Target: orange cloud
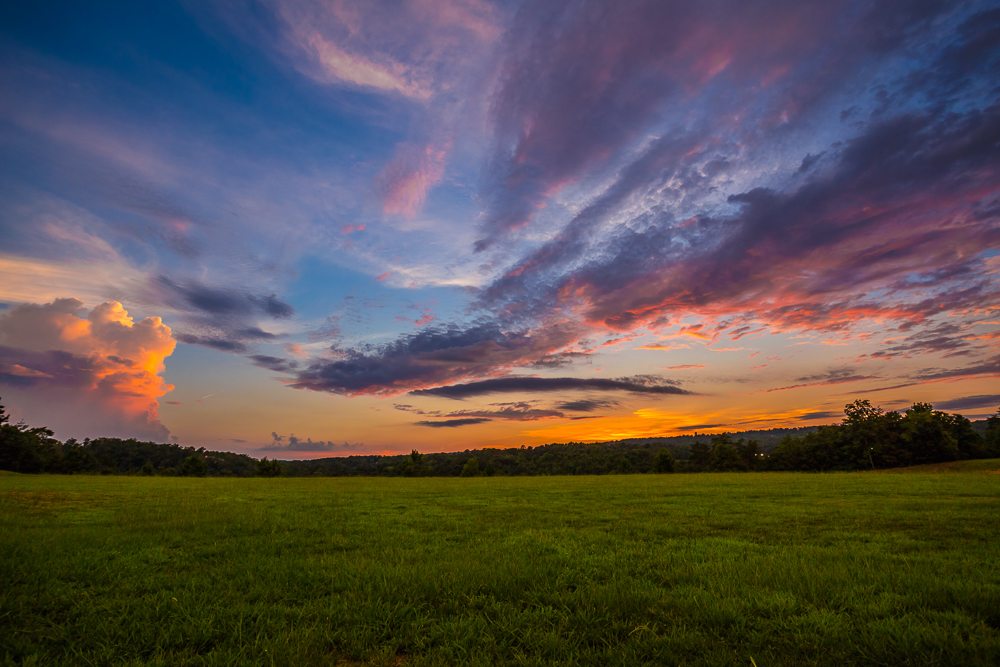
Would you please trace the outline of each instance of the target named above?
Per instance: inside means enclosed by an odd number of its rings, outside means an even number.
[[[164,438],[168,433],[159,421],[157,400],[173,389],[161,375],[165,369],[165,359],[171,355],[176,344],[170,328],[158,317],[147,317],[136,323],[119,301],[104,302],[86,313],[80,300],[63,297],[46,304],[22,304],[0,316],[0,383],[12,385],[19,392],[39,398],[45,395],[91,404],[97,414],[117,420],[117,424],[102,423],[104,427],[121,434]]]

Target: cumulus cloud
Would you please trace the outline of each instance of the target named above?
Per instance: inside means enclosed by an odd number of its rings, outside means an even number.
[[[165,439],[169,434],[158,418],[158,400],[173,388],[162,377],[166,359],[174,351],[175,341],[170,328],[158,317],[147,317],[136,323],[119,301],[104,302],[87,312],[79,299],[63,298],[44,304],[22,304],[0,314],[0,383],[14,387],[13,404],[20,403],[34,422],[52,425],[60,433],[71,435],[121,435]],[[55,401],[62,403],[58,413],[46,411],[46,404]]]

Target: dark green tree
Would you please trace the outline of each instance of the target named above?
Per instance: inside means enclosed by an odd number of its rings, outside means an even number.
[[[466,477],[479,476],[481,473],[480,463],[477,457],[473,456],[466,461],[461,471],[461,476]]]
[[[195,453],[192,453],[184,458],[178,470],[178,474],[182,476],[205,476],[207,472],[207,466],[203,457]]]
[[[984,439],[984,455],[991,457],[1000,457],[1000,408],[996,413],[988,418]]]
[[[932,404],[926,403],[915,403],[904,415],[903,424],[903,439],[914,463],[919,464],[956,460],[959,456],[958,443],[947,427],[944,413],[933,410]]]
[[[668,449],[664,448],[658,451],[654,460],[654,471],[657,473],[673,473],[675,470],[675,461],[674,457]]]
[[[60,443],[52,437],[54,432],[44,427],[30,427],[23,423],[11,424],[6,408],[0,403],[0,469],[28,473],[59,470],[62,463],[62,449]]]
[[[269,460],[266,456],[257,463],[257,475],[264,477],[277,477],[281,475],[282,471],[280,463],[276,460]]]

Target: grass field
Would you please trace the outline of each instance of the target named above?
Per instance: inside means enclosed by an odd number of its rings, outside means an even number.
[[[652,475],[585,477],[441,479],[205,479],[0,475],[0,648],[7,664],[328,664],[419,665],[428,664],[753,665],[1000,665],[1000,460],[897,473]]]

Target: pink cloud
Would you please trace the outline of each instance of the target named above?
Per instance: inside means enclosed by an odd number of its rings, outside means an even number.
[[[412,217],[417,214],[423,205],[428,193],[441,179],[444,173],[445,161],[449,148],[430,145],[420,147],[405,143],[397,151],[395,155],[382,171],[379,180],[383,209],[386,214]]]

